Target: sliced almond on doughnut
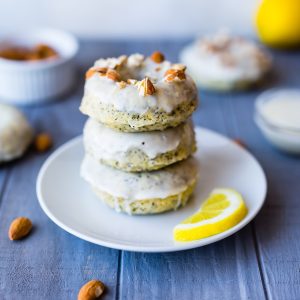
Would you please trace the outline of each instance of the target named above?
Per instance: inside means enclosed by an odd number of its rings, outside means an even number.
[[[154,51],[150,57],[155,63],[162,63],[165,59],[164,55],[160,52],[159,51],[155,51],[155,53]]]
[[[94,75],[96,73],[97,73],[101,76],[105,76],[107,71],[107,68],[103,67],[92,67],[94,68],[90,68],[86,73],[86,79],[88,79]]]
[[[167,82],[176,82],[185,80],[186,78],[185,72],[182,70],[172,69],[170,69],[166,71],[164,75],[164,80]]]
[[[117,82],[118,87],[121,89],[125,88],[127,84],[125,81],[119,81],[121,82]]]
[[[127,83],[130,84],[135,85],[137,82],[137,80],[133,79],[127,79]]]
[[[106,75],[106,77],[114,81],[120,81],[120,74],[116,71],[112,69],[108,69]]]
[[[185,72],[185,71],[187,67],[183,64],[177,63],[179,64],[174,64],[172,65],[172,69],[179,70]]]
[[[154,86],[150,79],[147,77],[137,83],[137,84],[140,96],[146,96],[154,94],[155,92],[156,91]]]

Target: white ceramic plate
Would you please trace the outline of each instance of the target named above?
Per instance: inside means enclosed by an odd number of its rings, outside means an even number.
[[[200,172],[200,179],[193,197],[185,207],[178,210],[158,215],[140,216],[130,216],[116,212],[104,204],[94,196],[86,182],[79,176],[80,164],[84,154],[82,142],[82,137],[75,138],[61,147],[47,159],[40,171],[37,182],[37,194],[41,207],[53,222],[68,232],[80,238],[100,245],[123,250],[147,252],[168,252],[189,249],[206,245],[222,239],[238,231],[251,221],[260,210],[264,202],[267,187],[265,175],[260,165],[252,155],[228,139],[212,131],[201,128],[196,128],[197,145],[199,149],[195,155],[199,162]],[[239,224],[223,233],[193,242],[180,243],[172,241],[172,231],[173,227],[198,209],[201,203],[209,194],[212,189],[218,187],[228,187],[236,189],[243,195],[249,210],[248,215]]]

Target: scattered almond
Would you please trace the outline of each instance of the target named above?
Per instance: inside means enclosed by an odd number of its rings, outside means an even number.
[[[10,240],[18,240],[23,238],[29,234],[32,228],[32,223],[28,218],[24,217],[18,217],[11,223],[8,234]]]
[[[118,85],[120,89],[122,89],[126,87],[127,85],[128,84],[124,81],[119,81],[121,82],[117,82]]]
[[[150,79],[147,77],[141,81],[137,83],[138,88],[140,96],[146,96],[154,94],[155,92],[156,91],[154,86]]]
[[[120,74],[116,71],[112,69],[108,69],[106,75],[106,77],[114,81],[120,81]]]
[[[172,69],[170,69],[166,71],[164,75],[165,81],[169,82],[178,81],[182,81],[186,79],[186,76],[184,71],[182,70]]]
[[[51,147],[53,143],[52,139],[50,135],[46,133],[41,133],[36,136],[34,143],[35,149],[39,152],[44,152],[51,148]]]
[[[81,287],[81,288],[78,295],[78,300],[90,300],[99,299],[99,297],[103,294],[105,287],[103,283],[101,281],[97,280],[91,280]]]
[[[151,58],[155,63],[160,63],[164,61],[165,59],[164,55],[160,52],[158,51],[156,51],[152,53]]]
[[[236,138],[232,140],[235,142],[235,143],[243,148],[246,148],[246,144],[240,139]]]

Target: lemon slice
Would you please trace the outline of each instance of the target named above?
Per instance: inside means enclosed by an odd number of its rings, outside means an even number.
[[[191,241],[200,239],[223,232],[239,223],[246,215],[248,211],[242,196],[236,191],[232,189],[219,188],[212,191],[208,199],[206,199],[197,212],[176,226],[175,227],[173,232],[174,240],[179,241]]]

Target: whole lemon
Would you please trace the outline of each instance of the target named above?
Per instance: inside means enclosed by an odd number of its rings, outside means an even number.
[[[300,0],[262,0],[257,12],[256,17],[256,25],[259,37],[263,43],[267,45],[272,47],[287,48],[300,46]]]

